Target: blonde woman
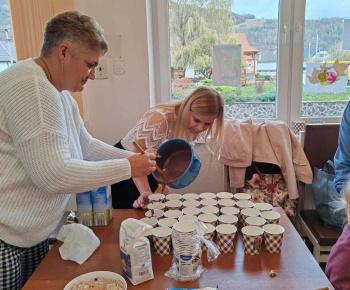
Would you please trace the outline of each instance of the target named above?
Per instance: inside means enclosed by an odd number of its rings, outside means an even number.
[[[332,205],[334,207],[338,207],[338,213],[345,208],[347,215],[347,222],[345,219],[344,222],[345,226],[341,235],[332,249],[326,265],[326,274],[335,289],[349,289],[350,283],[350,277],[348,268],[346,267],[350,265],[350,204],[350,179],[343,190],[344,198],[341,202],[333,202]]]
[[[153,147],[158,148],[164,141],[176,138],[183,138],[193,144],[200,138],[204,138],[206,144],[213,156],[217,156],[222,139],[224,118],[224,100],[214,88],[202,86],[192,91],[185,99],[169,103],[157,105],[146,112],[143,116],[121,141],[118,142],[115,146],[129,151],[138,152],[138,149],[134,147],[133,142],[135,141],[144,149]],[[146,201],[148,196],[157,189],[158,184],[151,174],[147,177],[135,178],[120,182],[112,185],[112,200],[114,208],[127,208],[143,206]],[[169,191],[168,187],[163,187],[163,193],[167,194]]]

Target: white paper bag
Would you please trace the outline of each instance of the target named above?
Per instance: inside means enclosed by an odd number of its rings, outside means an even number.
[[[153,228],[145,223],[135,219],[129,218],[122,222],[120,232],[120,252],[122,267],[124,272],[127,276],[132,284],[136,285],[154,278],[149,240],[145,236],[153,235]]]

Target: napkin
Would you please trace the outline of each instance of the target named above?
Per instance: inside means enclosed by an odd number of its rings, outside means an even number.
[[[76,262],[80,264],[84,263],[92,254],[95,250],[100,244],[100,240],[98,238],[90,228],[81,224],[71,224],[67,225],[63,225],[60,230],[56,238],[64,243],[59,249],[62,259],[67,260],[71,260]]]

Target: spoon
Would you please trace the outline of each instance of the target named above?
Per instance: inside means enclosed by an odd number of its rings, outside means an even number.
[[[142,153],[140,154],[145,154],[145,152],[141,146],[135,141],[134,140],[133,145]],[[164,172],[156,163],[156,169],[159,173],[163,175],[163,180],[164,178]]]

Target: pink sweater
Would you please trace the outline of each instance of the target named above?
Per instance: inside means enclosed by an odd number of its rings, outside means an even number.
[[[311,184],[313,176],[310,165],[300,144],[294,134],[284,122],[278,120],[274,121],[270,120],[266,120],[259,124],[253,124],[250,118],[246,120],[231,120],[225,123],[224,132],[224,141],[220,151],[219,160],[230,167],[230,183],[231,187],[240,188],[244,186],[245,172],[247,167],[251,165],[252,161],[268,163],[274,164],[280,167],[288,185],[288,192],[291,199],[295,199],[299,196],[296,183],[296,178],[307,184]]]
[[[350,257],[350,232],[349,225],[346,225],[343,230],[343,231],[336,244],[332,248],[326,267],[326,275],[336,290],[337,289],[350,289],[350,277],[349,273]]]

